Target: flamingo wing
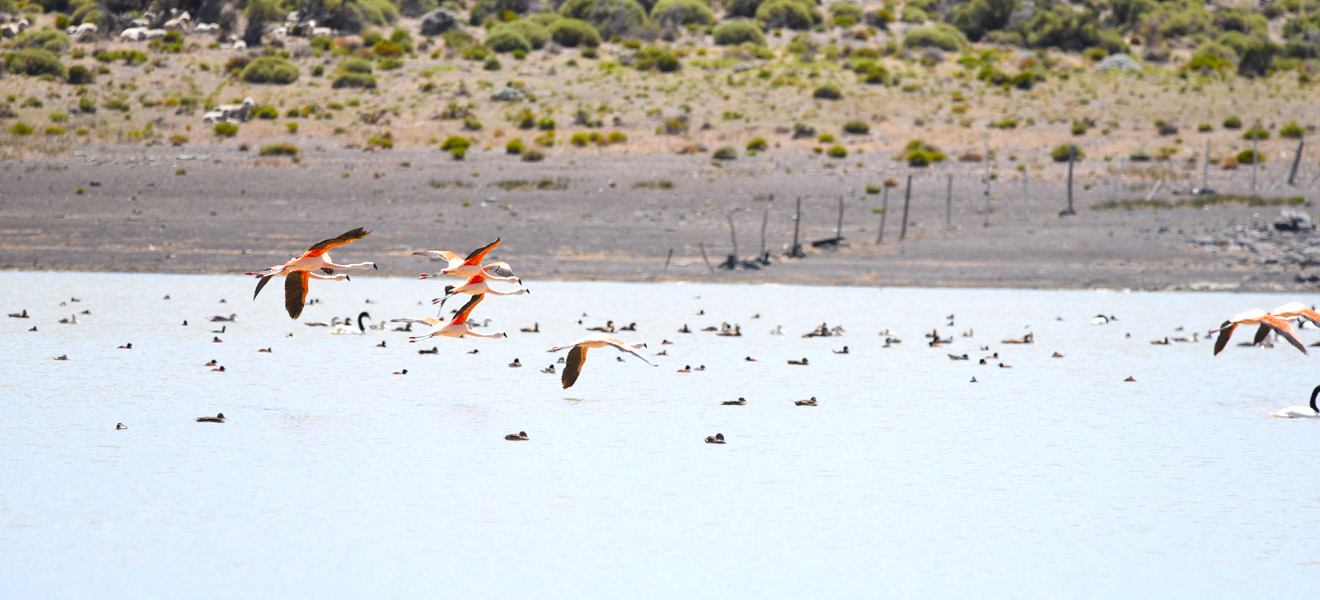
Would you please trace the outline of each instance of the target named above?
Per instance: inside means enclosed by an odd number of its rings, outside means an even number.
[[[1311,322],[1316,325],[1320,326],[1320,313],[1310,308],[1304,307],[1296,311],[1297,315]]]
[[[1261,320],[1262,324],[1270,327],[1286,340],[1305,354],[1308,354],[1304,344],[1300,340],[1290,324],[1286,321],[1275,317],[1263,317]]]
[[[479,265],[488,252],[500,244],[500,238],[498,238],[493,242],[475,250],[466,257],[463,264],[474,265]]]
[[[480,301],[484,298],[484,294],[476,294],[466,304],[462,306],[450,322],[450,324],[462,324],[466,322],[470,313]]]
[[[505,262],[500,261],[489,264],[483,267],[483,271],[487,276],[506,278],[513,278],[515,275],[511,267]]]
[[[256,287],[254,294],[254,301],[262,289],[274,275],[267,275],[262,277],[261,277]]]
[[[1251,345],[1259,345],[1268,335],[1271,329],[1268,325],[1261,324],[1258,328]]]
[[[432,259],[443,259],[452,264],[456,261],[462,262],[460,256],[452,251],[444,250],[431,250],[429,251],[416,251],[411,254],[416,255],[425,256]]]
[[[304,307],[307,293],[308,271],[293,271],[286,276],[285,291],[285,306],[290,317],[296,320],[300,315]]]
[[[331,249],[351,242],[362,238],[372,232],[360,227],[333,238],[324,240],[313,245],[303,257],[319,256]]]
[[[1214,348],[1214,354],[1216,355],[1222,351],[1226,346],[1236,326],[1236,323],[1229,322],[1225,322],[1220,328],[1218,337],[1217,337]]]
[[[561,380],[562,388],[566,389],[574,385],[579,376],[585,361],[587,347],[580,345],[574,345],[567,356],[566,363],[561,375]]]
[[[634,346],[616,338],[606,338],[604,341],[615,348],[619,350],[633,355],[647,363],[649,366],[658,366],[649,362],[643,355],[636,351],[636,346]]]

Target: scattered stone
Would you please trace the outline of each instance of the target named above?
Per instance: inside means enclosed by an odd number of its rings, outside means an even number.
[[[514,102],[522,101],[526,99],[525,93],[518,89],[510,86],[506,86],[491,94],[491,101]]]
[[[1124,71],[1135,72],[1143,71],[1143,67],[1137,61],[1127,54],[1123,53],[1108,56],[1100,61],[1093,69],[1094,72]]]
[[[420,33],[424,36],[432,36],[439,35],[453,28],[459,24],[459,19],[458,15],[449,9],[440,8],[424,14],[420,21]]]

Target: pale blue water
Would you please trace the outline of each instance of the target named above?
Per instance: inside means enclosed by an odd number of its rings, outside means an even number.
[[[32,318],[0,321],[0,597],[142,597],[822,597],[829,595],[952,597],[1313,597],[1320,584],[1320,421],[1270,418],[1279,407],[1304,403],[1317,378],[1314,360],[1288,348],[1230,348],[1215,358],[1208,342],[1154,346],[1148,340],[1205,331],[1239,310],[1316,299],[1302,296],[667,284],[529,282],[533,295],[486,299],[472,315],[509,339],[437,339],[410,346],[401,332],[338,336],[288,320],[276,284],[252,302],[253,281],[241,277],[0,272],[0,312],[30,311]],[[379,319],[430,315],[440,283],[363,276],[348,282],[313,282],[305,322],[368,311]],[[646,343],[654,368],[610,350],[592,350],[578,385],[566,391],[540,370],[556,358],[545,350],[585,335],[584,325],[639,323],[624,339]],[[696,330],[723,322],[742,324],[743,337],[675,333],[684,322]],[[801,339],[821,321],[846,327],[843,337]],[[934,328],[955,339],[947,348],[928,348],[921,334]],[[1039,343],[1022,347],[998,343],[1030,331]],[[222,335],[209,316],[239,314]],[[195,423],[195,416],[226,414],[226,424]],[[1116,324],[1088,325],[1096,313],[1117,315]],[[983,343],[1002,356],[980,367]],[[702,443],[717,431],[729,438],[724,447]],[[904,341],[883,349],[884,327]],[[502,436],[521,430],[532,440],[508,443]],[[86,308],[75,326],[56,322]],[[792,405],[815,394],[819,407]],[[719,405],[742,395],[747,406]],[[689,363],[705,372],[675,373]],[[541,334],[519,333],[538,321]],[[215,358],[226,373],[202,366]]]

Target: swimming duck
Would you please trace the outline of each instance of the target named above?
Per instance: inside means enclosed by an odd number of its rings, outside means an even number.
[[[757,362],[757,359],[754,358],[750,356],[746,356],[745,358],[745,362]]]
[[[418,354],[438,354],[438,347],[433,346],[433,348],[428,350],[418,350]]]
[[[214,359],[213,359],[204,365],[205,366],[213,367],[218,365],[218,362]]]
[[[516,434],[510,434],[506,435],[504,439],[510,441],[526,441],[530,439],[528,435],[525,431],[521,431]]]
[[[684,324],[678,331],[678,333],[681,333],[688,334],[692,333],[690,329],[687,324]]]
[[[205,422],[224,423],[226,419],[223,413],[218,413],[215,417],[205,416],[196,418],[196,422]]]
[[[550,364],[549,366],[541,370],[541,373],[548,374],[556,374],[555,364]]]
[[[803,357],[802,359],[798,360],[789,359],[787,362],[791,365],[800,365],[805,366],[809,364],[807,358]]]
[[[515,358],[512,362],[508,364],[509,367],[514,368],[518,368],[522,367],[522,363],[521,365],[519,358]]]
[[[215,343],[221,343],[224,341],[217,336],[214,336],[212,342]]]
[[[539,322],[535,322],[533,328],[521,328],[520,331],[524,333],[539,333]]]
[[[806,400],[801,400],[795,401],[795,405],[800,406],[817,406],[817,400],[815,396],[813,396]]]
[[[405,375],[409,372],[408,371],[407,369],[403,369],[400,371],[395,372],[392,374],[397,375]]]
[[[118,347],[118,349],[132,349],[132,345],[131,342],[125,344]]]
[[[61,361],[65,361],[69,360],[66,354],[62,354],[62,355],[55,357],[54,360]]]
[[[745,405],[748,403],[744,397],[740,397],[736,400],[725,401],[720,404],[724,405]]]
[[[224,366],[219,366],[217,367],[212,369],[212,372],[225,372],[226,370]]]
[[[21,313],[9,313],[8,316],[12,318],[30,318],[26,310],[27,309],[23,309]]]
[[[686,366],[676,371],[679,373],[690,373],[692,369],[691,369],[690,365],[684,365]]]
[[[722,433],[718,433],[713,436],[709,436],[705,438],[705,443],[716,444],[725,444],[725,439]]]
[[[952,360],[969,360],[969,356],[965,353],[961,355],[947,354],[948,358]]]
[[[841,350],[838,350],[832,351],[836,354],[849,354],[849,351],[848,346],[845,345]]]
[[[374,347],[383,348],[388,347],[386,346],[386,342],[387,341],[383,340],[382,341]]]
[[[272,348],[268,347],[269,348],[259,349],[258,352],[263,353],[270,353],[272,352]]]
[[[128,429],[128,427],[122,423],[117,423],[116,428],[116,430],[124,430]]]

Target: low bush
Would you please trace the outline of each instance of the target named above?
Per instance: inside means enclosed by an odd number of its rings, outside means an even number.
[[[676,54],[668,48],[657,46],[647,46],[637,52],[634,56],[634,65],[639,71],[656,70],[662,72],[673,72],[680,69],[681,64]]]
[[[947,159],[947,156],[932,145],[920,140],[911,140],[905,148],[904,152],[897,157],[900,160],[906,160],[910,166],[917,167],[924,167],[936,162],[941,162]]]
[[[522,156],[522,160],[526,162],[539,162],[545,158],[544,152],[534,149],[523,151]]]
[[[733,160],[737,158],[737,154],[736,149],[731,146],[723,146],[718,148],[713,152],[712,157],[717,160]]]
[[[843,124],[842,131],[849,134],[862,135],[869,133],[869,126],[865,121],[857,120],[849,120]]]
[[[74,65],[68,68],[67,77],[67,82],[76,85],[93,83],[95,79],[95,73],[82,65]]]
[[[233,137],[238,133],[239,129],[237,124],[226,122],[215,123],[213,130],[217,135],[227,137]]]
[[[843,94],[840,86],[834,83],[826,83],[816,88],[813,92],[812,96],[817,99],[838,100],[842,98]]]
[[[506,153],[509,154],[517,155],[522,153],[524,149],[524,145],[521,140],[516,138],[508,141],[505,146]]]
[[[822,17],[810,0],[764,0],[756,10],[756,19],[764,24],[769,29],[782,28],[797,30],[809,30],[817,23],[821,22]]]
[[[373,75],[367,73],[343,72],[336,77],[332,83],[332,88],[356,88],[373,89],[377,87],[377,82]]]
[[[1228,116],[1222,123],[1223,128],[1228,129],[1240,129],[1242,126],[1242,122],[1240,118],[1236,116]]]
[[[252,60],[241,72],[240,79],[245,82],[252,83],[290,84],[297,80],[299,73],[298,66],[278,56],[262,56]]]
[[[713,31],[714,44],[725,46],[733,46],[750,43],[760,46],[765,45],[765,37],[760,28],[755,22],[747,20],[732,20],[719,24]]]
[[[1067,162],[1070,156],[1070,152],[1073,153],[1073,159],[1076,161],[1081,161],[1085,155],[1083,151],[1075,145],[1069,144],[1062,144],[1055,147],[1051,152],[1051,158],[1056,162]]]
[[[660,0],[651,7],[650,15],[652,20],[664,27],[677,28],[689,25],[706,26],[713,25],[716,21],[714,13],[704,0]]]
[[[48,50],[38,49],[25,49],[15,53],[7,55],[5,59],[7,70],[11,73],[34,76],[50,75],[59,78],[63,78],[65,74],[65,69],[56,53]]]
[[[515,30],[509,29],[502,29],[500,30],[492,30],[490,34],[486,37],[485,45],[491,50],[498,53],[509,53],[517,51],[528,52],[532,49],[531,44],[525,37]]]
[[[557,19],[547,27],[550,37],[556,44],[566,47],[581,47],[595,48],[601,44],[601,35],[591,23],[580,19],[568,18]]]
[[[937,48],[949,52],[956,52],[967,42],[961,31],[946,23],[941,23],[933,26],[919,27],[911,29],[904,37],[902,44],[904,48],[914,49],[923,48]]]
[[[1298,139],[1304,137],[1307,130],[1295,122],[1289,122],[1280,129],[1279,135],[1285,138]]]
[[[531,50],[540,49],[552,38],[546,27],[534,21],[523,19],[514,21],[498,24],[489,33],[494,34],[498,32],[511,31],[519,35],[528,42]]]
[[[627,35],[633,32],[642,30],[647,23],[647,13],[645,8],[635,0],[566,0],[559,7],[558,12],[560,16],[589,22],[596,28],[603,38],[610,38]]]
[[[1235,158],[1237,163],[1242,164],[1255,164],[1259,159],[1259,162],[1264,162],[1265,158],[1263,154],[1257,154],[1253,149],[1247,149],[1238,153]]]
[[[1243,139],[1248,140],[1264,140],[1270,137],[1269,131],[1258,125],[1256,125],[1247,130],[1242,136]]]
[[[296,156],[299,152],[298,148],[291,144],[287,143],[280,143],[263,146],[259,151],[259,156]]]
[[[757,137],[747,142],[745,147],[748,152],[755,151],[757,152],[764,151],[769,147],[765,139]]]

